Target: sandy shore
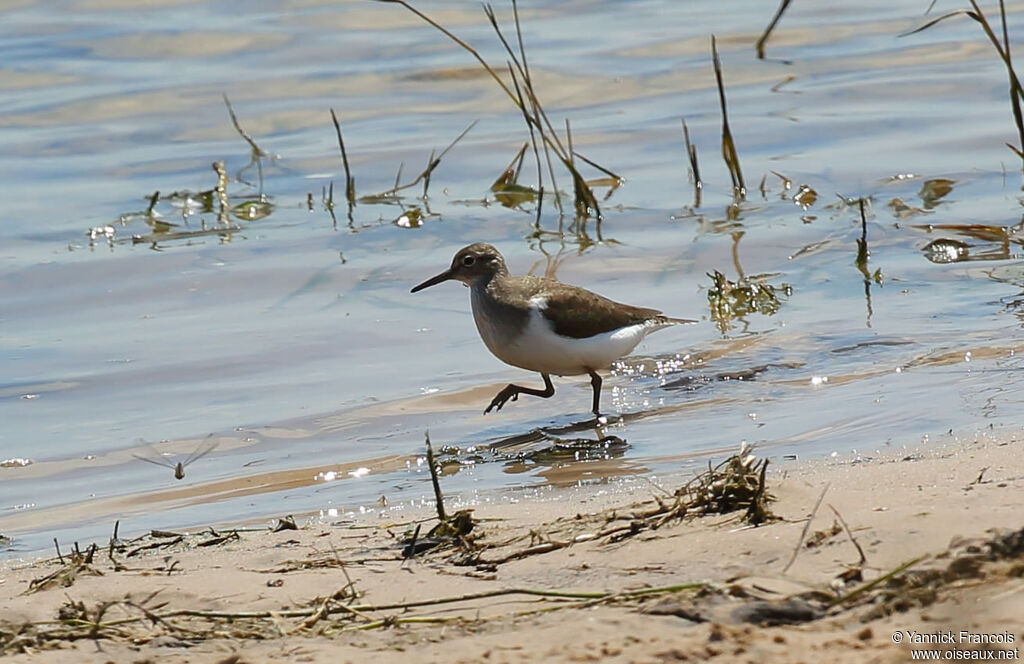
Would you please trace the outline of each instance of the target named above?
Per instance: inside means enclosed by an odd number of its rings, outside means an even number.
[[[1024,633],[1024,444],[1011,434],[983,436],[853,461],[830,460],[771,467],[766,478],[777,520],[758,527],[743,526],[738,514],[680,518],[658,515],[655,485],[564,490],[552,500],[477,507],[473,551],[449,547],[403,559],[400,540],[411,524],[385,524],[379,515],[355,526],[310,526],[301,529],[143,538],[113,552],[100,548],[89,564],[48,561],[0,568],[0,650],[10,662],[310,662],[896,662],[911,661],[911,649],[938,648],[940,658],[1019,657]],[[435,520],[428,512],[406,517],[424,519],[420,540]],[[662,492],[663,506],[674,500]]]

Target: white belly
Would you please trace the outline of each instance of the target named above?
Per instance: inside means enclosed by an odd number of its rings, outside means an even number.
[[[527,323],[518,335],[511,335],[497,326],[490,320],[478,315],[478,307],[474,306],[474,316],[481,336],[490,351],[497,357],[508,364],[533,371],[558,375],[576,375],[607,368],[617,359],[630,353],[648,333],[663,326],[650,323],[642,323],[582,339],[561,336],[555,333],[541,313],[544,302],[542,298],[537,298],[532,304],[530,315]]]

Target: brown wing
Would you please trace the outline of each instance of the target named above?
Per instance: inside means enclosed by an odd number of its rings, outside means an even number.
[[[538,294],[547,298],[547,305],[543,312],[557,334],[567,337],[580,339],[608,332],[623,327],[662,317],[658,310],[619,303],[580,288],[558,283]]]

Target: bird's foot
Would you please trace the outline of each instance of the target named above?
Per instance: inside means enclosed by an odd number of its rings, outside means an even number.
[[[485,415],[493,410],[500,410],[509,400],[516,401],[521,389],[514,385],[509,384],[496,395],[484,412]]]

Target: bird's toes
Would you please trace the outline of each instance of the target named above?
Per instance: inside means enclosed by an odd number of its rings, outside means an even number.
[[[484,412],[486,414],[492,410],[499,410],[510,400],[515,401],[518,399],[519,391],[510,385],[497,394]]]
[[[499,394],[494,398],[484,412],[485,415],[493,410],[500,411],[507,399],[503,394]]]

